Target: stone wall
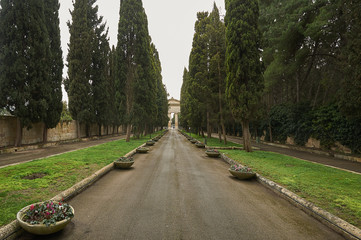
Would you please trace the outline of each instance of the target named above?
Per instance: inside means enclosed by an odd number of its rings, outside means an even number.
[[[16,118],[9,116],[0,116],[0,148],[14,146],[16,138]],[[67,122],[59,123],[56,127],[52,129],[48,129],[48,142],[55,142],[71,140],[77,138],[76,121]],[[32,128],[28,130],[25,127],[23,130],[23,135],[22,144],[25,145],[31,144],[42,143],[43,139],[43,123],[35,123]],[[91,136],[98,136],[98,126],[94,123],[90,128],[90,132]],[[81,125],[81,138],[86,137],[86,131],[85,125]],[[107,128],[102,125],[102,135],[107,135]],[[113,127],[108,127],[109,134],[113,134]],[[123,132],[121,126],[118,130],[119,133]]]

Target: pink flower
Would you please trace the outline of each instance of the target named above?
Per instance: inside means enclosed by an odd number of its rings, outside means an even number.
[[[50,207],[49,202],[47,205],[48,210]]]

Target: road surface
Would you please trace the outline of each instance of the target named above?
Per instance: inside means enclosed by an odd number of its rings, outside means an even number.
[[[259,239],[293,239],[313,239],[343,239],[342,237],[275,194],[255,181],[240,181],[231,177],[227,170],[229,166],[220,159],[207,158],[202,149],[198,149],[177,132],[173,130],[166,135],[152,148],[150,153],[135,156],[135,163],[131,170],[113,170],[89,188],[69,202],[75,208],[75,216],[72,222],[62,231],[50,236],[42,237],[25,234],[18,239],[77,239],[81,240],[144,239],[215,239],[219,240],[228,239],[242,239],[246,240]]]

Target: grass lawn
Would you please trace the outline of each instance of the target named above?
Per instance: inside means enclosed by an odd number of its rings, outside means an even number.
[[[146,142],[150,136],[139,139],[133,139],[128,143],[124,140],[120,140],[73,152],[67,153],[60,155],[7,167],[0,169],[0,226],[7,224],[16,218],[16,213],[23,207],[35,202],[47,200],[53,197],[94,173],[98,170],[111,163],[118,158],[122,156]],[[42,176],[33,180],[27,179],[32,176]],[[151,135],[156,137],[156,134]]]
[[[242,145],[240,144],[234,143],[229,141],[228,140],[226,145],[225,146],[224,141],[220,142],[218,138],[211,137],[213,138],[209,138],[211,139],[206,138],[207,144],[205,145],[212,147],[242,147]],[[202,142],[204,142],[204,140],[205,138],[201,136],[196,134],[183,131],[184,132],[188,134],[190,136]]]
[[[221,150],[228,156],[244,165],[251,167],[254,171],[267,178],[283,186],[320,207],[345,220],[361,229],[361,175],[356,174],[304,161],[287,156],[275,153],[257,151],[250,153],[243,151]]]

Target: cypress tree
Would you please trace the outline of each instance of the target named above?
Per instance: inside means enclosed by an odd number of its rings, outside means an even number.
[[[219,136],[221,142],[221,132],[222,132],[225,145],[227,143],[226,134],[224,115],[225,115],[225,98],[224,94],[225,90],[225,54],[226,50],[225,41],[225,24],[221,21],[219,11],[215,3],[212,11],[209,17],[210,19],[209,24],[207,27],[207,31],[209,39],[209,57],[210,61],[209,68],[209,89],[212,91],[209,95],[211,107],[213,110],[212,115],[213,119],[215,117],[218,122]]]
[[[47,100],[46,93],[51,92],[51,86],[45,83],[49,82],[50,72],[48,61],[50,56],[49,37],[45,23],[44,8],[44,4],[42,0],[30,0],[26,1],[18,0],[5,0],[1,2],[0,21],[0,91],[1,107],[5,107],[10,113],[18,118],[17,125],[17,136],[15,144],[17,146],[21,145],[22,133],[22,128],[26,127],[30,128],[33,123],[42,121],[46,118],[49,107]]]
[[[97,0],[90,0],[88,3],[88,12],[87,16],[88,20],[88,26],[91,31],[91,62],[90,75],[92,98],[94,122],[98,124],[98,135],[101,136],[101,129],[102,125],[109,125],[109,98],[110,98],[108,89],[109,79],[109,67],[110,49],[108,35],[108,30],[105,23],[103,23],[103,17],[98,15],[98,6],[95,4]]]
[[[151,62],[150,41],[147,18],[141,0],[122,0],[120,4],[120,18],[118,28],[117,63],[117,100],[120,114],[124,115],[123,122],[127,128],[127,134],[126,141],[130,141],[131,127],[136,127],[139,133],[142,122],[146,120],[148,116],[154,109],[154,82],[151,81]]]
[[[47,143],[47,129],[56,127],[60,119],[63,107],[62,100],[62,86],[61,88],[62,80],[63,62],[60,36],[59,17],[59,10],[60,6],[58,0],[50,0],[44,1],[45,7],[45,20],[50,43],[50,52],[51,54],[48,63],[50,66],[50,73],[49,81],[44,84],[50,85],[49,86],[50,91],[47,94],[47,101],[48,105],[47,114],[44,119],[44,128],[43,141]]]
[[[93,113],[94,113],[92,100],[91,71],[92,53],[91,55],[92,47],[92,35],[93,29],[90,29],[91,24],[89,24],[88,13],[88,0],[76,0],[73,4],[74,8],[71,13],[72,19],[72,23],[68,22],[70,34],[69,52],[67,57],[68,65],[68,77],[65,82],[66,91],[68,92],[69,102],[69,109],[73,119],[77,120],[77,134],[80,139],[80,123],[86,123],[87,135],[89,135],[89,127],[94,118]]]
[[[264,86],[262,73],[263,69],[261,61],[260,45],[261,37],[258,27],[258,18],[259,16],[258,1],[254,0],[226,0],[226,14],[225,18],[226,30],[226,67],[227,71],[226,90],[227,100],[234,117],[242,122],[244,149],[248,152],[252,151],[250,139],[249,122],[254,115]]]
[[[156,127],[161,127],[166,126],[169,120],[168,117],[168,105],[167,92],[165,87],[162,81],[162,77],[161,72],[162,71],[161,64],[159,57],[159,54],[154,44],[151,44],[153,56],[153,62],[155,75],[156,83],[156,100],[157,110],[156,123],[155,121]]]
[[[190,123],[191,127],[203,132],[203,128],[206,124],[209,118],[208,94],[209,92],[208,86],[209,76],[208,68],[209,66],[209,51],[208,53],[209,44],[207,32],[207,26],[209,22],[208,12],[197,12],[197,20],[195,24],[195,33],[193,37],[192,50],[189,59],[189,93],[190,97],[189,99]],[[209,123],[207,125],[209,128]]]

